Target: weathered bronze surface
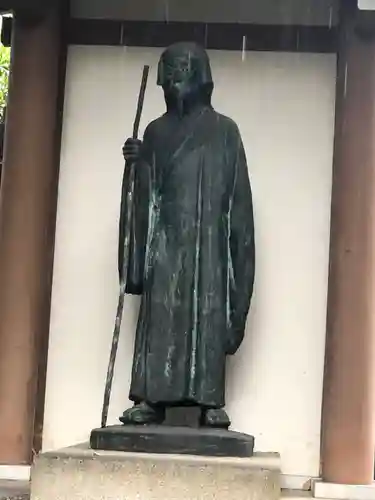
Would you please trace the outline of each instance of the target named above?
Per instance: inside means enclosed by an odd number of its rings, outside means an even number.
[[[252,197],[244,148],[237,125],[229,118],[216,112],[211,105],[213,85],[209,60],[205,50],[193,43],[178,43],[165,50],[160,59],[157,83],[163,88],[167,112],[148,125],[142,142],[128,138],[123,149],[126,162],[135,162],[135,186],[131,226],[131,243],[127,282],[127,293],[142,295],[135,344],[130,399],[136,404],[120,418],[124,424],[158,424],[163,422],[166,408],[176,406],[198,406],[202,409],[201,426],[229,428],[230,422],[223,408],[225,404],[225,356],[235,354],[243,340],[246,320],[253,289],[255,262],[254,231]],[[126,202],[129,186],[125,168],[122,195],[119,247],[119,268],[121,274],[125,227]]]
[[[135,342],[130,398],[135,404],[119,418],[123,425],[92,430],[90,446],[95,449],[160,453],[186,453],[202,455],[252,456],[254,437],[228,431],[230,420],[225,410],[225,371],[226,357],[236,353],[242,342],[254,284],[255,254],[252,196],[244,149],[238,127],[231,119],[216,112],[211,105],[213,85],[209,60],[205,50],[193,43],[178,43],[165,50],[160,59],[158,71],[158,84],[163,88],[167,112],[147,126],[142,142],[134,138],[126,140],[123,151],[126,162],[122,190],[118,260],[121,286],[129,294],[141,295],[141,305]],[[181,424],[169,417],[181,410],[184,417],[195,411],[195,417]]]

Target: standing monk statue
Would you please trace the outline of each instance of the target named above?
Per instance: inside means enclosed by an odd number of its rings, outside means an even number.
[[[213,86],[209,59],[204,49],[193,43],[178,43],[164,50],[159,63],[157,83],[164,91],[167,112],[148,125],[142,141],[127,139],[123,151],[126,162],[135,162],[135,177],[133,207],[130,228],[126,228],[128,178],[125,170],[121,208],[119,248],[119,268],[121,274],[125,231],[130,229],[129,261],[126,293],[142,296],[135,342],[130,398],[135,403],[120,419],[124,425],[145,424],[159,424],[164,421],[166,409],[171,407],[198,406],[201,410],[200,426],[228,429],[231,421],[225,411],[225,378],[226,356],[236,353],[244,337],[245,325],[253,290],[255,258],[252,197],[244,148],[237,125],[229,118],[216,112],[211,105]]]

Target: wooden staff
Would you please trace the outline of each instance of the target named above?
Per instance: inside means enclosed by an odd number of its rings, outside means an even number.
[[[126,163],[124,168],[129,168],[129,180],[128,189],[126,194],[127,198],[127,208],[125,224],[125,233],[123,253],[122,272],[120,279],[120,289],[114,329],[111,349],[105,388],[101,422],[101,428],[106,427],[113,379],[114,370],[123,313],[124,301],[128,276],[129,256],[130,234],[131,220],[133,208],[134,196],[134,188],[135,168],[134,163]],[[133,140],[138,138],[139,127],[143,106],[149,71],[149,66],[145,65],[143,69],[142,80],[139,94],[136,114],[133,129]]]

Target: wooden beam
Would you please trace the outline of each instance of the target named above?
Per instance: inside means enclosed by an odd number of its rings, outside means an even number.
[[[12,60],[6,123],[4,157],[0,202],[0,446],[0,464],[10,465],[31,464],[34,449],[40,447],[49,327],[49,315],[52,280],[53,257],[59,168],[59,145],[61,129],[61,104],[64,70],[63,8],[65,0],[61,0],[61,8],[52,9],[38,24],[31,24],[16,15],[12,43]]]
[[[193,40],[210,49],[243,51],[243,49],[257,51],[326,52],[334,52],[336,48],[336,28],[300,26],[287,26],[229,23],[165,22],[130,21],[120,21],[72,19],[70,23],[70,43],[74,44],[95,45],[121,45],[147,47],[164,47],[178,41]]]
[[[74,45],[90,45],[156,47],[164,47],[178,41],[194,40],[209,49],[242,51],[244,49],[254,51],[275,51],[294,52],[335,53],[337,46],[337,32],[336,27],[287,25],[283,26],[250,24],[178,22],[121,21],[90,19],[71,19],[69,23],[68,36],[68,43]],[[12,20],[8,20],[3,25],[2,40],[5,45],[10,45]]]
[[[13,11],[36,12],[41,12],[45,11],[49,8],[54,4],[56,4],[56,0],[0,0],[0,12]]]
[[[357,11],[356,0],[342,0],[336,98],[335,146],[333,174],[331,221],[331,238],[328,297],[326,354],[322,416],[321,473],[323,480],[329,483],[361,485],[373,484],[374,473],[375,413],[374,370],[375,364],[375,319],[374,315],[375,281],[374,253],[375,233],[375,156],[374,140],[375,130],[375,40],[369,42],[358,36],[356,17]]]

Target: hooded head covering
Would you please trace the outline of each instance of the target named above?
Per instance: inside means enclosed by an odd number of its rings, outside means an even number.
[[[202,100],[210,101],[213,88],[213,83],[209,59],[205,50],[200,46],[193,42],[181,42],[172,45],[163,52],[159,61],[158,70],[157,84],[163,87],[167,103],[172,107],[176,106],[180,107],[182,102]]]
[[[181,79],[186,78],[198,85],[212,84],[213,83],[209,59],[205,50],[200,46],[193,42],[181,42],[172,45],[165,50],[162,54],[159,62],[157,84],[160,86],[164,86],[174,79]]]

